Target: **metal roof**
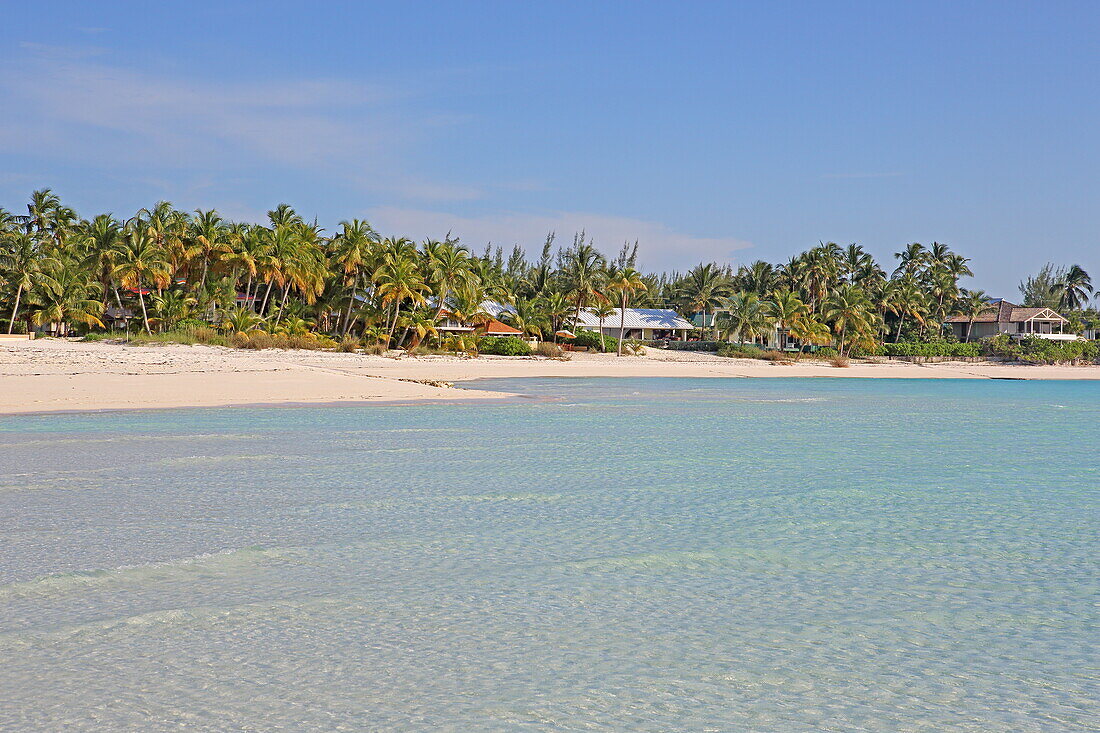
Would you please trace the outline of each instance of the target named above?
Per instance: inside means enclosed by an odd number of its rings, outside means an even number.
[[[694,328],[692,323],[678,314],[674,310],[666,309],[640,309],[626,308],[625,313],[625,321],[622,325],[628,329],[690,330]],[[578,320],[578,325],[587,328],[596,329],[600,328],[600,319],[590,310],[582,310]],[[620,313],[621,309],[616,308],[613,313],[604,319],[603,324],[604,329],[619,327],[621,318]]]

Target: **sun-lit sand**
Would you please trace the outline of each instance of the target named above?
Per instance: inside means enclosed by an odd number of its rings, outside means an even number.
[[[819,362],[779,365],[753,360],[727,359],[713,355],[650,349],[644,358],[580,353],[565,361],[529,358],[485,357],[474,359],[444,356],[390,358],[381,356],[303,351],[251,351],[201,346],[136,346],[43,339],[33,341],[0,344],[0,414],[59,411],[355,401],[380,401],[494,399],[509,394],[438,386],[403,380],[433,380],[454,382],[503,377],[779,377],[1100,379],[1100,366],[1030,366],[963,363],[914,364],[853,362],[849,368],[838,368]]]

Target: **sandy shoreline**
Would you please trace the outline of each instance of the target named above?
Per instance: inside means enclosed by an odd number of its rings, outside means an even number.
[[[747,377],[1100,379],[1100,366],[1030,366],[960,363],[917,364],[899,363],[865,364],[855,362],[846,370],[815,362],[783,366],[754,360],[727,359],[708,354],[651,350],[647,356],[617,358],[613,355],[577,354],[569,361],[491,357],[471,359],[444,356],[394,359],[377,356],[323,352],[253,351],[183,345],[139,347],[54,340],[0,343],[0,414],[23,414],[40,412],[247,405],[301,405],[346,402],[456,401],[516,397],[508,393],[440,387],[407,380],[469,381],[492,378],[539,377]]]

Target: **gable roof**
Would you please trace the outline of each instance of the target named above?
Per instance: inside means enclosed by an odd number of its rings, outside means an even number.
[[[1002,299],[998,299],[990,303],[990,309],[975,318],[973,323],[1000,323],[1023,322],[1037,318],[1054,321],[1069,322],[1065,318],[1051,309],[1044,307],[1021,307]],[[958,314],[945,320],[950,323],[969,323],[969,318]]]
[[[693,324],[680,316],[672,309],[639,309],[629,308],[625,309],[625,314],[620,316],[622,309],[615,308],[613,314],[604,319],[603,328],[619,328],[621,320],[624,328],[633,329],[688,330],[695,328]],[[581,310],[578,320],[578,326],[597,330],[600,326],[600,319],[590,310]]]

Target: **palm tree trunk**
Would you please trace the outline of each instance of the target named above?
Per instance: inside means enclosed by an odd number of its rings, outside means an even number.
[[[967,343],[969,342],[971,335],[972,328],[974,321],[972,319],[968,321],[968,325],[964,342]]]
[[[393,319],[389,331],[387,341],[388,346],[392,341],[396,326],[400,309],[400,302],[395,300],[395,306]]]
[[[290,289],[289,284],[284,288],[283,295],[281,301],[279,313],[276,319],[275,324],[277,326],[281,320],[281,318],[285,309]]]
[[[622,346],[625,329],[625,318],[626,298],[626,294],[624,290],[621,298],[620,321],[620,330],[618,343],[617,356],[622,357]]]
[[[357,272],[353,281],[351,295],[345,317],[345,322],[343,325],[343,335],[347,336],[350,332],[352,325],[352,310],[356,300],[359,277],[361,276]]]
[[[266,315],[267,306],[274,281],[273,280],[269,280],[261,308],[260,315]]]
[[[150,326],[143,294],[143,288],[139,279],[138,284],[139,301],[142,309],[144,326],[147,334],[151,335],[151,330]]]
[[[14,323],[17,317],[23,287],[21,282],[18,287],[12,315],[7,333],[12,334],[13,333]]]
[[[895,343],[899,342],[904,321],[904,312],[899,313],[899,321],[897,333],[895,337]]]

